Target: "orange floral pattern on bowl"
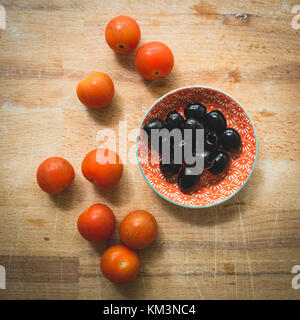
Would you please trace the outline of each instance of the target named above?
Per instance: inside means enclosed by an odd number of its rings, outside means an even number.
[[[145,178],[150,185],[159,195],[175,204],[186,207],[195,208],[200,208],[207,207],[219,204],[230,198],[238,192],[248,180],[254,167],[256,158],[256,136],[253,124],[249,116],[237,101],[226,94],[216,89],[205,87],[196,86],[177,89],[167,94],[158,100],[151,108],[146,115],[140,127],[137,143],[137,153],[139,162],[139,166]],[[158,163],[152,163],[147,159],[150,159],[150,151],[146,146],[141,134],[144,124],[149,120],[155,118],[165,119],[166,115],[171,111],[175,109],[182,114],[185,107],[189,102],[202,102],[206,107],[208,112],[214,110],[220,110],[224,115],[227,121],[227,126],[235,129],[239,132],[242,141],[242,145],[239,151],[230,153],[231,159],[228,168],[223,172],[217,175],[213,175],[209,171],[205,170],[201,176],[200,181],[194,191],[188,194],[183,194],[178,187],[176,176],[172,179],[166,179],[160,171]]]

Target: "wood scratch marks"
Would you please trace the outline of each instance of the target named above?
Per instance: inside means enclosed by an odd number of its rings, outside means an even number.
[[[238,280],[237,273],[236,262],[236,258],[234,258],[234,262],[235,270],[234,274],[235,278],[235,295],[237,301],[238,298]]]
[[[217,249],[218,233],[217,225],[218,221],[218,213],[216,209],[215,219],[214,234],[214,241],[215,245],[214,254],[214,272],[215,284],[217,281]]]
[[[33,125],[33,134],[31,144],[30,160],[30,165],[32,169],[32,167],[33,158],[35,146],[36,136],[36,127],[37,126]]]
[[[62,262],[60,258],[59,262],[59,266],[60,278],[60,291],[63,298],[64,295],[64,281],[63,277]]]
[[[13,250],[13,243],[11,243],[10,251],[9,255],[8,268],[8,272],[10,269],[11,261]]]
[[[142,274],[142,280],[145,293],[146,297],[145,298],[149,297],[148,296],[148,291],[146,286],[144,274]]]
[[[70,242],[73,242],[76,234],[77,234],[78,231],[77,228],[74,228],[71,238]]]
[[[275,232],[277,224],[278,218],[278,210],[276,210],[275,219],[274,218],[274,223],[273,227],[271,241],[269,250],[270,248],[271,250],[271,248],[273,244]]]
[[[237,262],[236,251],[234,254],[234,269],[235,285],[235,297],[237,301],[238,298],[238,277]],[[237,234],[237,228],[234,228],[235,237],[236,241],[238,239]]]
[[[56,238],[57,226],[58,214],[58,210],[56,208],[55,215],[54,230],[54,234]]]
[[[96,272],[98,275],[98,279],[97,294],[97,298],[98,300],[102,300],[102,296],[101,283],[101,278],[102,278],[100,273],[100,269],[97,262],[96,264],[95,262]]]
[[[59,214],[58,209],[56,209],[55,212],[54,228],[54,240],[53,240],[54,242],[52,246],[54,252],[58,251],[57,250],[57,240],[56,238],[57,228],[58,212]]]
[[[46,296],[46,300],[49,300],[49,291],[48,284],[49,283],[45,282],[45,286]]]
[[[204,298],[202,294],[198,284],[195,278],[193,278],[194,283],[198,293],[201,300],[204,300]]]
[[[269,254],[272,248],[274,240],[277,224],[278,218],[279,209],[278,209],[280,206],[282,202],[282,193],[283,195],[282,189],[278,198],[279,199],[279,203],[276,207],[276,211],[274,221],[272,233],[270,244],[268,251]]]
[[[248,245],[246,239],[244,225],[242,217],[240,210],[240,207],[238,207],[239,214],[240,220],[241,230],[242,232],[243,242],[245,246],[246,250],[246,254],[248,266],[248,269],[250,273],[250,279],[252,291],[253,298],[255,298],[254,282],[253,277],[253,273],[250,259],[249,254]]]
[[[188,273],[189,261],[188,250],[186,250],[185,253],[185,271],[186,281],[190,280],[189,279],[189,271]]]

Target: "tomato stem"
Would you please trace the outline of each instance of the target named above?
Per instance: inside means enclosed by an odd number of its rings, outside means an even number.
[[[121,260],[120,263],[121,266],[124,266],[125,265],[125,261],[123,260]]]

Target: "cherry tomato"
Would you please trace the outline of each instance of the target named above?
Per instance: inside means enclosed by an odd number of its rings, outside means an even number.
[[[135,66],[140,75],[146,79],[150,80],[163,77],[168,75],[171,71],[173,67],[174,63],[174,57],[170,49],[164,44],[160,42],[152,41],[154,42],[149,42],[141,46],[138,50],[135,57]]]
[[[82,213],[79,217],[77,223],[78,230],[82,237],[89,241],[94,242],[101,242],[106,240],[110,238],[115,230],[116,222],[115,216],[112,210],[107,206],[103,204],[97,203],[88,208],[88,210]]]
[[[85,178],[91,182],[96,186],[102,189],[107,189],[112,187],[116,185],[119,181],[122,175],[123,169],[123,164],[122,164],[118,154],[106,148],[99,148],[93,150],[87,154],[83,160],[81,168],[83,174]]]
[[[146,211],[142,210],[137,210],[128,214],[123,220],[120,225],[119,234],[120,232],[120,237],[123,243],[127,246],[132,249],[142,249],[150,245],[155,238],[157,233],[157,224],[156,220],[153,215]]]
[[[42,162],[39,167],[37,171],[37,181],[41,189],[46,192],[50,194],[56,194],[61,192],[65,190],[68,186],[72,184],[73,180],[74,180],[75,174],[73,167],[68,161],[60,157],[50,157]]]
[[[114,93],[114,86],[113,82],[110,77],[106,74],[101,72],[94,72],[86,78],[80,81],[77,86],[77,95],[80,101],[86,106],[94,109],[98,108],[102,108],[108,105],[111,101],[113,97]]]
[[[140,260],[137,254],[133,251],[122,245],[116,245],[107,249],[103,254],[101,258],[100,267],[103,274],[106,278],[113,282],[118,283],[128,283],[136,278],[140,270]]]
[[[134,50],[137,46],[140,40],[141,34],[139,26],[135,20],[127,16],[118,16],[109,21],[106,27],[105,32],[106,41],[113,51],[124,54],[128,53]]]

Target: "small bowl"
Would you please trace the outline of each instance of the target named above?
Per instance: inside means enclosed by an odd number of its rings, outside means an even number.
[[[220,90],[204,86],[190,86],[174,90],[166,94],[157,100],[149,109],[141,122],[137,139],[137,155],[139,167],[145,179],[153,190],[166,200],[172,203],[183,207],[194,208],[205,208],[214,206],[222,203],[236,195],[243,187],[249,179],[254,169],[256,160],[257,139],[255,129],[252,121],[249,115],[239,102],[229,95]],[[214,110],[220,110],[224,115],[227,121],[227,126],[236,129],[239,133],[243,144],[238,152],[229,152],[231,160],[227,169],[223,172],[217,175],[212,174],[206,170],[202,173],[200,180],[194,191],[188,194],[181,193],[177,183],[177,177],[170,179],[166,179],[160,171],[158,163],[152,164],[148,159],[146,143],[142,137],[142,132],[144,124],[149,120],[153,118],[159,118],[164,119],[169,112],[175,109],[182,114],[185,107],[189,102],[198,102],[203,103],[206,107],[208,112]]]

